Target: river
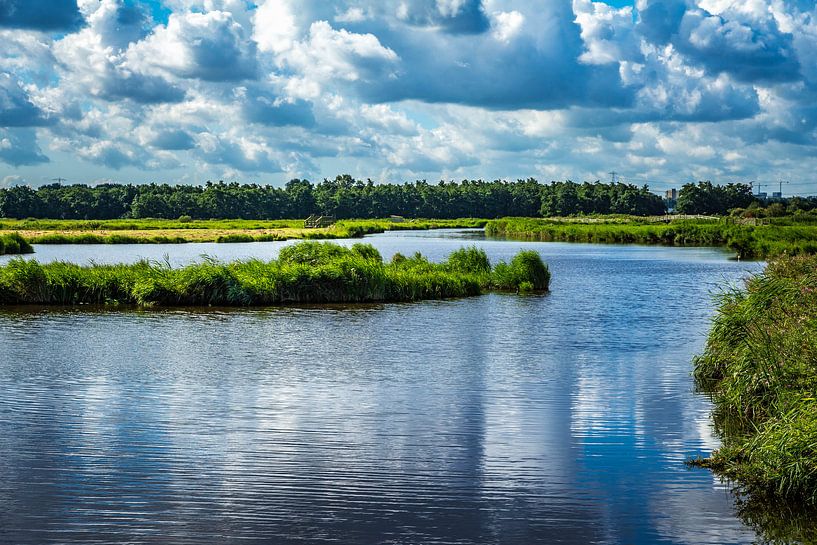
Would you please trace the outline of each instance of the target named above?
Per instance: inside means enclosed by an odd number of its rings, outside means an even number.
[[[484,247],[493,261],[507,259],[522,248],[538,250],[553,271],[551,293],[544,295],[491,294],[468,299],[402,304],[255,309],[120,310],[5,308],[0,313],[0,542],[10,544],[397,543],[539,543],[703,544],[752,542],[756,535],[737,518],[731,488],[706,470],[686,468],[684,460],[716,449],[708,399],[693,392],[690,361],[703,346],[717,290],[761,269],[762,264],[731,261],[718,249],[489,241],[470,231],[388,232],[366,238],[385,255],[420,252],[436,260],[467,243]],[[184,265],[206,254],[222,259],[274,258],[283,243],[149,246],[37,246],[34,259],[108,263],[147,258]]]

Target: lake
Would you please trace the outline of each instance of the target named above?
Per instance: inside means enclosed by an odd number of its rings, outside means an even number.
[[[538,250],[553,271],[552,292],[545,295],[492,294],[468,299],[401,304],[254,309],[121,310],[4,308],[0,318],[0,542],[14,544],[388,543],[576,543],[747,543],[756,537],[736,516],[731,488],[706,470],[686,468],[684,460],[716,449],[708,399],[693,392],[691,359],[702,349],[714,306],[712,293],[762,269],[762,263],[732,261],[719,249],[517,242],[485,239],[473,231],[390,232],[366,238],[385,255],[420,252],[438,261],[466,243],[484,247],[493,261],[507,259],[521,249]],[[106,263],[158,258],[180,266],[208,255],[221,259],[272,258],[285,243],[36,247],[35,259]]]

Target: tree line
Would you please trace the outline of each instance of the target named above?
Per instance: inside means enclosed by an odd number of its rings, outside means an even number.
[[[571,181],[542,183],[532,178],[510,182],[474,180],[432,183],[422,181],[400,184],[377,184],[370,180],[357,180],[347,174],[315,184],[307,180],[293,179],[282,188],[268,185],[208,182],[203,186],[157,184],[46,185],[35,189],[23,185],[0,190],[0,217],[13,218],[85,219],[154,218],[173,219],[186,216],[196,219],[298,219],[314,214],[332,215],[338,218],[377,218],[392,215],[446,219],[464,217],[498,218],[508,216],[541,217],[601,214],[658,215],[666,213],[667,201],[649,191],[648,187],[621,183],[576,183]],[[727,214],[732,209],[749,207],[757,201],[746,184],[715,185],[710,182],[683,185],[675,205],[676,211],[689,214]],[[817,208],[816,199],[798,199],[800,209]]]
[[[332,215],[338,218],[377,218],[392,215],[446,219],[463,217],[544,216],[579,214],[624,214],[645,215],[660,214],[665,211],[664,201],[645,187],[623,184],[556,182],[544,184],[532,178],[513,182],[473,180],[432,183],[424,181],[401,184],[376,184],[371,180],[363,181],[344,175],[315,184],[307,180],[293,179],[283,187],[255,184],[209,182],[202,186],[154,184],[47,185],[34,189],[23,185],[0,190],[0,217],[65,219],[174,218],[186,216],[196,219],[294,219],[316,214]]]

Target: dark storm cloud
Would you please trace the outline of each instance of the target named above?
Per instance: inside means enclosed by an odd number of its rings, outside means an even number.
[[[78,8],[76,0],[0,0],[0,28],[14,28],[45,31],[71,31],[76,30],[82,26],[84,22],[83,18]]]

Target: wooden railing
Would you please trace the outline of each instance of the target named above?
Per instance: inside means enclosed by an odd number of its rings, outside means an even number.
[[[332,225],[336,222],[336,218],[333,216],[326,216],[310,215],[304,222],[304,228],[320,228],[327,227]]]

